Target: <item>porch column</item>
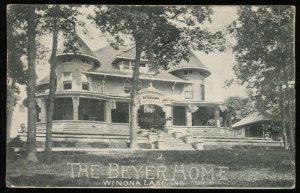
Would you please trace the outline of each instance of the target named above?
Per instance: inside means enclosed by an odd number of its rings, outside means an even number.
[[[192,125],[192,113],[189,108],[190,107],[186,107],[186,122],[188,127],[191,127]]]
[[[224,127],[227,128],[228,126],[228,114],[227,110],[224,114],[223,120],[224,122]]]
[[[78,113],[79,101],[79,97],[72,97],[73,107],[73,120],[78,120]]]
[[[166,126],[172,126],[172,118],[171,120],[167,118],[173,117],[172,116],[172,109],[171,105],[165,105],[165,116],[167,120],[166,122]]]
[[[111,109],[110,100],[106,100],[105,107],[105,120],[107,123],[111,123]]]
[[[216,108],[215,113],[215,125],[216,127],[220,127],[220,115],[219,108]]]
[[[41,103],[40,107],[41,109],[40,116],[41,122],[45,122],[46,121],[47,113],[47,109],[46,105],[45,100],[44,98],[41,98]]]
[[[232,130],[232,114],[233,113],[229,112],[228,121],[228,125],[231,130]]]

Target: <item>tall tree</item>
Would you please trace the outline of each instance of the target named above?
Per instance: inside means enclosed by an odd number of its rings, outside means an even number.
[[[8,6],[7,19],[7,80],[8,78],[7,92],[7,142],[11,141],[10,140],[10,134],[12,118],[15,105],[16,105],[17,97],[20,91],[19,90],[18,84],[26,84],[26,74],[24,68],[25,64],[21,61],[21,57],[26,54],[26,37],[25,39],[26,34],[20,29],[22,24],[23,26],[25,21],[24,13],[20,11],[20,7],[13,5]]]
[[[52,124],[54,108],[55,100],[55,95],[57,83],[56,71],[56,60],[58,40],[59,31],[63,32],[64,39],[65,51],[71,50],[76,51],[76,46],[72,43],[76,42],[75,31],[75,21],[77,21],[76,17],[78,13],[77,6],[57,5],[49,5],[45,6],[40,6],[40,16],[39,18],[41,22],[40,28],[44,34],[52,33],[52,43],[51,56],[49,61],[50,63],[50,71],[49,92],[47,106],[46,132],[45,153],[45,163],[51,163],[52,159]],[[83,23],[80,24],[83,25]]]
[[[27,19],[26,17],[27,23],[27,33],[28,43],[27,47],[28,59],[27,82],[27,88],[28,110],[28,115],[27,138],[27,160],[30,161],[36,162],[37,161],[37,157],[36,152],[37,154],[36,137],[36,104],[35,95],[36,73],[35,69],[36,61],[36,30],[37,26],[36,17],[35,10],[36,12],[36,6],[34,5],[27,5]]]
[[[237,62],[234,67],[234,71],[241,83],[246,85],[250,92],[250,96],[256,103],[257,109],[261,111],[267,111],[277,118],[281,117],[283,128],[288,127],[290,149],[294,149],[294,133],[295,125],[293,120],[295,110],[293,105],[295,100],[294,87],[295,78],[294,73],[294,22],[295,8],[288,6],[262,6],[258,7],[252,6],[243,6],[238,9],[238,19],[234,22],[230,28],[230,32],[235,36],[237,42],[233,49]],[[286,136],[285,129],[283,129],[283,136]]]
[[[123,43],[126,35],[135,43],[135,65],[133,71],[131,86],[130,117],[130,146],[133,150],[137,148],[137,137],[138,119],[137,121],[138,105],[137,97],[139,74],[139,70],[142,53],[145,53],[146,58],[151,61],[153,69],[167,68],[171,65],[176,65],[182,60],[189,60],[191,50],[198,50],[206,52],[217,50],[224,50],[224,40],[221,32],[211,33],[199,25],[206,20],[210,20],[210,16],[213,10],[205,6],[194,6],[190,7],[184,6],[117,6],[97,6],[95,10],[96,15],[92,18],[103,32],[109,32],[115,39],[119,43]]]

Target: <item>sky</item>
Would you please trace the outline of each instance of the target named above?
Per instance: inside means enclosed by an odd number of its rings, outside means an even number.
[[[211,74],[205,81],[206,87],[206,101],[223,102],[227,97],[232,96],[238,96],[247,97],[246,89],[242,86],[237,85],[233,85],[229,88],[225,88],[224,85],[225,85],[224,81],[229,79],[236,78],[232,69],[235,62],[234,56],[231,50],[227,49],[225,52],[219,53],[213,53],[207,54],[199,52],[194,52],[197,56],[208,69],[210,70]],[[213,31],[220,29],[229,24],[237,18],[237,11],[236,6],[212,6],[214,13],[211,17],[213,23],[206,23],[204,26]],[[86,24],[89,33],[85,34],[81,30],[77,30],[80,37],[84,40],[91,50],[96,50],[108,44],[105,37],[101,36],[100,30],[95,27],[95,24]],[[38,78],[40,79],[46,76],[49,72],[49,64],[45,64],[41,65],[37,65],[37,70]],[[52,37],[48,36],[43,38],[43,45],[50,50],[52,43]],[[26,122],[26,115],[21,118],[14,112],[13,123],[18,126],[20,121]],[[26,96],[26,92],[23,86],[21,89],[21,100],[18,101],[19,105]],[[87,13],[91,13],[92,8],[84,8],[83,12]],[[16,135],[16,131],[12,131],[12,136]],[[229,44],[233,39],[228,39]],[[61,41],[58,46],[62,45]],[[14,111],[17,112],[18,108]]]

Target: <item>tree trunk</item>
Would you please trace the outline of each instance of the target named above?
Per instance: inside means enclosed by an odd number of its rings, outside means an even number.
[[[286,120],[285,116],[284,107],[282,93],[282,84],[278,85],[280,86],[279,91],[280,89],[280,112],[281,116],[282,132],[284,142],[284,146],[285,150],[288,150],[288,145],[287,141],[286,128],[285,120]]]
[[[56,54],[57,50],[58,34],[58,18],[55,18],[54,23],[53,33],[53,37],[52,52],[50,62],[50,73],[49,94],[48,102],[47,115],[46,135],[45,152],[45,162],[47,163],[51,163],[52,161],[52,123],[54,107],[55,98],[56,86],[56,71],[55,73],[56,65]]]
[[[9,86],[8,84],[7,102],[7,135],[6,142],[9,143],[10,141],[11,125],[13,113],[16,99],[15,98],[15,79],[11,78],[10,79],[11,82]]]
[[[28,54],[27,87],[28,112],[28,116],[27,137],[27,160],[30,161],[35,162],[37,161],[37,157],[36,134],[36,110],[35,89],[36,73],[35,69],[36,61],[36,26],[35,5],[27,5],[28,8],[27,13],[27,18],[28,28],[27,32],[28,42],[27,52]]]
[[[132,80],[131,86],[132,84],[131,92],[130,111],[130,148],[133,149],[137,149],[138,147],[137,142],[137,138],[138,118],[138,103],[137,96],[139,76],[139,70],[141,54],[141,49],[139,43],[136,43],[136,50],[135,63]]]
[[[288,77],[287,72],[285,67],[283,70],[284,78],[284,80],[287,92],[287,104],[288,114],[287,112],[288,118],[288,123],[289,135],[290,149],[293,150],[295,149],[295,145],[294,128],[295,128],[292,119],[292,109],[291,102],[290,91],[288,81]]]

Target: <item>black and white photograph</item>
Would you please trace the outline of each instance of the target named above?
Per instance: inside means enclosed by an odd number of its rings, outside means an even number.
[[[7,34],[6,167],[6,188],[69,188],[198,189],[295,189],[295,148],[295,26],[296,8],[291,5],[153,5],[11,4],[6,7]]]

